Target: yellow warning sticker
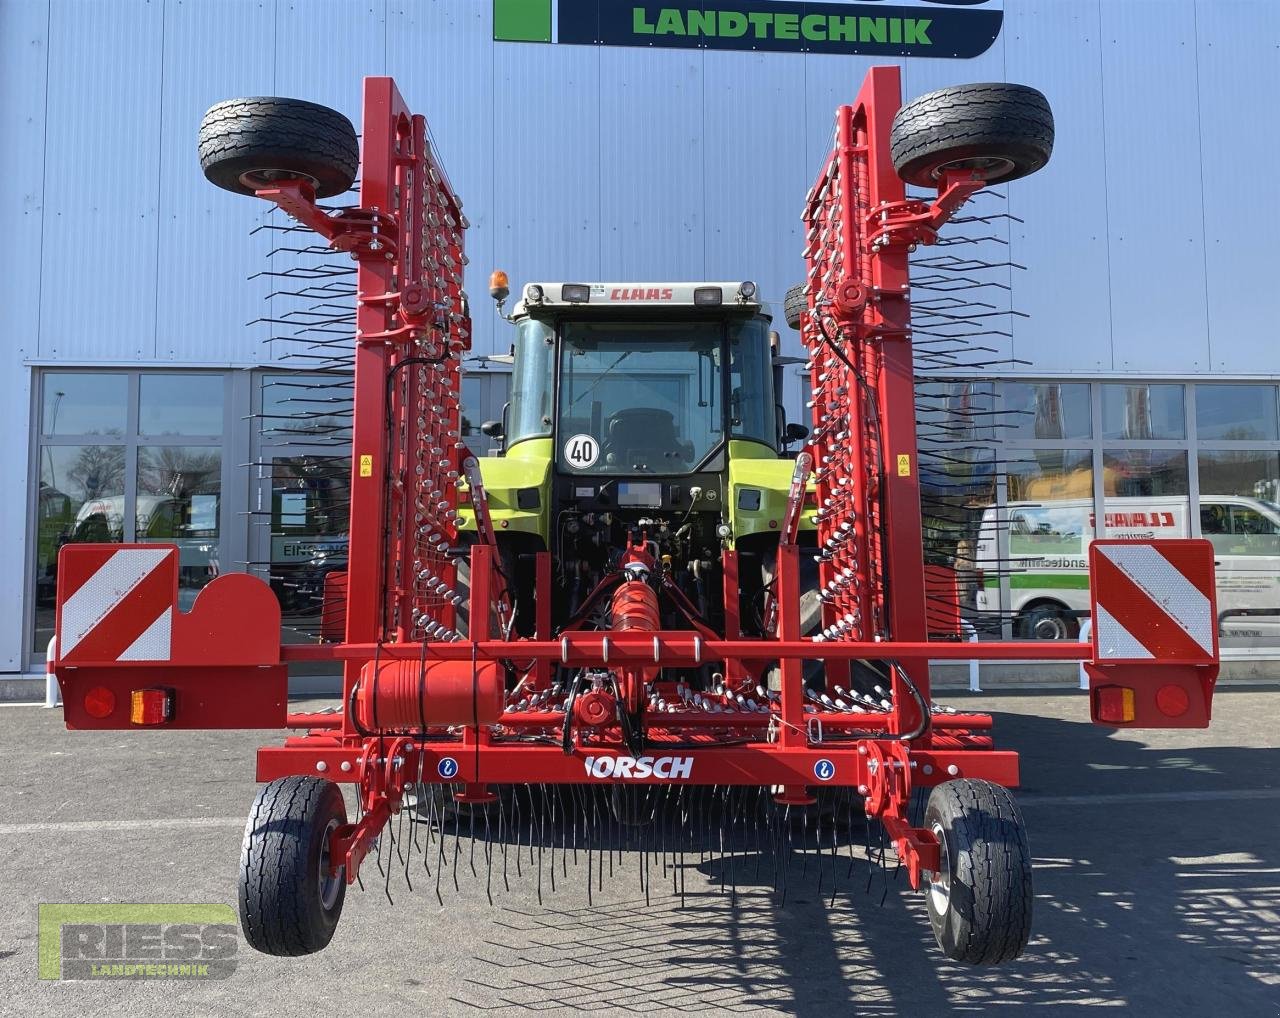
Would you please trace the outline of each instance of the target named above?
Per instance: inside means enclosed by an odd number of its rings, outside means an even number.
[[[897,472],[898,476],[903,477],[911,476],[911,458],[909,454],[899,454],[897,457]]]
[[[369,454],[362,454],[359,458],[359,477],[371,477],[373,473],[373,457]]]

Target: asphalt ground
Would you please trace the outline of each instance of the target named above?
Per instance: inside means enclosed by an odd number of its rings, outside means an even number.
[[[60,712],[25,706],[0,707],[0,749],[7,803],[0,829],[7,907],[0,911],[0,1013],[19,1015],[317,1015],[338,1010],[367,1014],[682,1013],[921,1016],[1042,1008],[1056,1014],[1107,1008],[1154,1016],[1280,1015],[1280,690],[1220,689],[1213,726],[1206,731],[1116,733],[1089,725],[1083,697],[1018,693],[945,697],[944,702],[994,710],[998,744],[1023,752],[1022,804],[1035,860],[1035,913],[1031,946],[1018,962],[996,969],[972,969],[943,960],[934,946],[922,898],[891,872],[868,863],[861,833],[849,830],[855,865],[846,871],[845,847],[821,895],[814,884],[817,856],[796,856],[788,870],[786,902],[751,862],[681,858],[684,901],[663,889],[679,881],[673,856],[665,876],[649,845],[650,903],[640,888],[641,854],[623,844],[613,879],[597,880],[588,909],[583,865],[557,857],[555,894],[544,869],[543,905],[538,905],[530,848],[524,848],[522,872],[488,904],[483,843],[471,878],[467,837],[445,848],[458,853],[459,891],[446,870],[438,904],[434,879],[409,855],[411,892],[397,863],[389,883],[367,862],[364,891],[352,888],[331,947],[307,958],[271,959],[240,944],[232,976],[216,981],[41,981],[37,976],[37,904],[92,902],[234,902],[243,816],[255,793],[252,750],[273,733],[70,733],[61,728]],[[730,871],[737,893],[720,887]]]

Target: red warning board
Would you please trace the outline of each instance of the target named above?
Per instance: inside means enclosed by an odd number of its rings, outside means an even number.
[[[1117,663],[1180,664],[1210,664],[1218,661],[1218,652],[1213,549],[1209,541],[1196,539],[1164,539],[1150,541],[1096,540],[1090,547],[1092,618],[1096,662]]]
[[[177,586],[177,549],[172,546],[150,545],[68,545],[60,553],[57,622],[57,657],[61,662],[84,663],[146,661],[169,661]]]

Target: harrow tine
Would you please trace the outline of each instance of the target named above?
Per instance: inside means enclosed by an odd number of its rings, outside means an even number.
[[[801,809],[801,831],[802,835],[801,844],[802,876],[807,875],[807,836],[809,813],[808,809]]]
[[[412,894],[413,888],[409,871],[415,845],[411,843],[408,851],[404,853],[403,858],[404,877],[408,889]],[[406,809],[402,806],[400,813],[400,826],[402,832],[405,819]],[[416,841],[416,830],[411,818],[409,824],[411,837]]]
[[[508,877],[508,855],[505,802],[501,794],[499,794],[498,803],[499,807],[498,830],[498,837],[502,854],[502,872],[504,888],[508,893],[510,889]]]
[[[460,886],[458,880],[458,865],[460,854],[460,845],[461,825],[457,813],[456,803],[455,802],[452,818],[452,823],[454,835],[454,846],[452,862],[453,883],[456,891],[460,891]],[[444,807],[442,803],[442,814]]]
[[[486,892],[489,904],[493,905],[492,888],[492,871],[493,867],[492,846],[490,828],[489,811],[486,807],[484,814],[484,850],[487,874],[486,879]]]
[[[445,866],[446,859],[445,854],[445,835],[443,827],[443,806],[441,803],[439,817],[439,836],[437,840],[438,848],[438,855],[435,876],[435,891],[439,904],[443,907],[443,899],[441,893],[441,879]],[[431,808],[433,823],[437,819],[436,812],[436,798],[433,794]]]
[[[389,823],[385,825],[384,830],[388,839],[388,858],[384,876],[384,892],[389,904],[395,905],[389,890],[391,874],[391,853],[396,850],[396,841],[393,826]]]
[[[761,801],[762,786],[756,786],[754,790],[753,817],[755,868],[753,880],[758,883],[760,872],[760,865],[762,853],[761,833],[760,828],[764,806]]]
[[[785,907],[788,889],[788,881],[791,858],[792,834],[792,827],[790,817],[791,806],[788,802],[784,807],[781,824],[780,841],[784,836],[786,841],[785,854],[779,861],[779,867],[781,883],[781,905]]]
[[[555,858],[556,844],[556,801],[558,796],[553,788],[550,803],[551,837],[549,842],[550,854],[550,868],[549,866],[551,892],[556,894],[556,862]],[[543,792],[543,812],[545,817],[547,805],[547,793],[544,785]]]
[[[523,819],[520,808],[519,799],[520,785],[515,785],[513,789],[512,799],[513,803],[514,823],[516,841],[515,846],[515,858],[518,877],[522,877],[521,851],[523,832]]]
[[[467,808],[469,823],[469,864],[473,878],[478,878],[478,874],[476,870],[474,854],[475,852],[475,807],[476,803],[468,803]]]
[[[537,894],[539,906],[543,905],[542,886],[543,861],[542,863],[543,842],[545,838],[545,807],[539,814],[539,833],[537,849]],[[532,788],[530,793],[531,811],[532,809]],[[539,785],[540,793],[544,790],[544,786]],[[533,837],[531,824],[531,843]]]
[[[830,907],[834,907],[836,903],[838,884],[837,866],[838,862],[838,838],[839,802],[833,819],[831,846],[831,873],[832,889],[830,903]]]

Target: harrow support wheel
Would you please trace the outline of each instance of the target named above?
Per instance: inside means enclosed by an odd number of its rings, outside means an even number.
[[[300,100],[276,97],[256,97],[227,100],[216,104],[205,113],[199,132],[199,153],[202,170],[210,183],[234,193],[251,196],[259,189],[269,187],[282,179],[307,179],[319,199],[333,197],[349,190],[359,167],[359,146],[353,125],[343,114],[324,106]]]
[[[1030,86],[1008,83],[956,85],[927,93],[903,105],[894,118],[891,130],[891,150],[894,167],[905,182],[923,187],[937,187],[949,171],[969,172],[992,185],[1009,182],[1037,171],[1049,161],[1054,142],[1054,120],[1045,96]]]
[[[249,945],[264,953],[279,956],[297,956],[319,951],[329,943],[343,908],[346,884],[344,871],[329,875],[329,843],[332,832],[347,823],[345,803],[339,786],[327,780],[309,776],[295,776],[275,780],[261,788],[248,817],[242,848],[239,881],[239,908],[242,930]]]
[[[801,315],[808,310],[808,299],[805,284],[801,283],[793,286],[786,291],[783,304],[785,321],[790,328],[799,330],[801,322]]]
[[[941,869],[930,878],[926,891],[927,906],[935,937],[941,949],[951,959],[975,965],[995,965],[1020,956],[1029,939],[1032,910],[1031,857],[1022,816],[1008,789],[986,781],[962,779],[939,784],[930,795],[923,825],[940,841]]]

